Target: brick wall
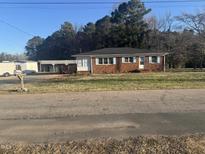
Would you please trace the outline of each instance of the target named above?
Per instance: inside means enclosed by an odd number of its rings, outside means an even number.
[[[162,55],[160,58],[160,63],[159,64],[155,64],[149,63],[149,57],[145,57],[145,68],[144,66],[145,71],[153,71],[154,72],[163,71],[164,65],[164,58]]]
[[[140,58],[136,57],[136,63],[122,63],[122,58],[119,59],[121,59],[120,63],[121,62],[120,72],[122,73],[135,72],[139,70],[139,59]]]
[[[117,65],[112,64],[114,65],[96,65],[96,59],[94,58],[92,58],[92,65],[93,73],[96,74],[110,74],[117,73]]]
[[[139,71],[139,61],[139,57],[136,57],[136,63],[122,63],[122,59],[121,57],[117,57],[116,60],[116,65],[96,65],[96,59],[94,58],[92,58],[92,65],[93,73],[96,74],[107,74],[122,73],[135,72]],[[163,55],[160,59],[160,64],[150,64],[149,61],[149,57],[145,57],[145,65],[144,70],[140,70],[141,71],[163,71],[164,61]]]

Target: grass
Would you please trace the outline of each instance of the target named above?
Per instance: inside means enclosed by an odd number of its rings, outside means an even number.
[[[73,92],[96,91],[110,91],[133,90],[137,90],[160,89],[205,89],[205,72],[185,72],[181,73],[177,72],[177,73],[170,72],[168,73],[155,73],[127,74],[105,75],[80,76],[67,76],[45,80],[40,81],[32,83],[27,83],[26,86],[30,91],[32,93],[37,93],[58,92]]]
[[[205,72],[205,68],[202,69],[198,68],[195,69],[191,68],[180,68],[176,69],[168,69],[165,71],[170,72]]]

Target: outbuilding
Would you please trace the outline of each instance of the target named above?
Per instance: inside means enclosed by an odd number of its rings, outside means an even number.
[[[5,62],[1,62],[0,65],[0,76],[6,76],[4,77],[8,76],[13,75],[16,68],[16,66],[14,62],[13,62],[3,61]]]
[[[17,70],[21,71],[26,74],[28,74],[37,73],[38,71],[38,63],[35,61],[26,61],[22,60],[24,61],[16,61],[14,62],[16,67],[15,71],[16,70]]]
[[[76,73],[77,68],[76,61],[77,60],[42,60],[38,61],[39,72],[48,73],[64,73],[69,74]]]
[[[12,62],[6,61],[4,61],[0,63],[0,76],[7,76],[14,75],[18,73],[21,73],[30,74],[38,72],[38,67],[37,62],[33,61],[16,61]]]

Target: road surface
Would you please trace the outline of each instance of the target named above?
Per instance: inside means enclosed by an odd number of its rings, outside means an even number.
[[[156,90],[134,91],[112,92],[93,92],[54,94],[36,94],[14,95],[0,95],[0,143],[15,143],[17,142],[28,143],[66,142],[64,141],[73,140],[102,137],[110,137],[119,138],[142,135],[183,135],[195,133],[205,133],[205,89],[197,90]]]

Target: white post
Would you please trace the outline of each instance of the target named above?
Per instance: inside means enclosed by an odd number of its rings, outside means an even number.
[[[20,91],[23,92],[27,92],[29,90],[25,88],[24,83],[24,75],[22,74],[18,74],[17,76],[19,79],[21,83],[21,87]]]
[[[24,84],[24,77],[22,75],[21,82],[21,89],[24,90],[25,89]]]
[[[55,72],[55,64],[51,64],[53,65],[53,72]]]

